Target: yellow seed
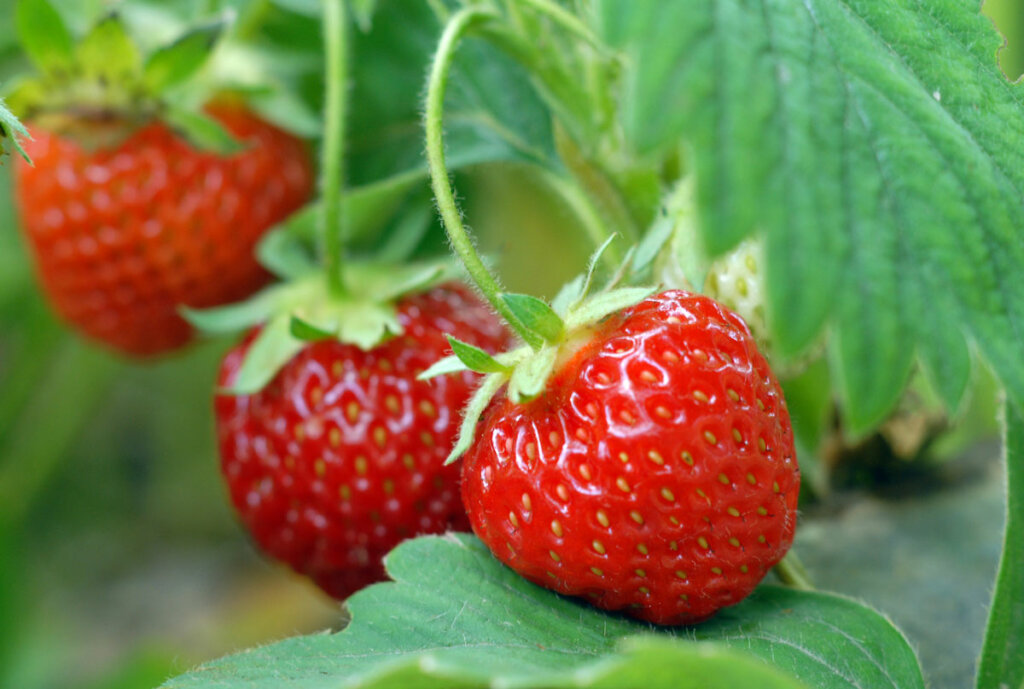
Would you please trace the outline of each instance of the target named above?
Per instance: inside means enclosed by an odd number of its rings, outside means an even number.
[[[683,451],[681,456],[683,461],[688,465],[693,466],[694,462],[693,456],[687,451]]]
[[[706,494],[702,489],[698,488],[696,491],[697,495],[706,500],[708,499],[707,495]]]
[[[695,349],[697,350],[693,350],[692,354],[694,357],[706,362],[709,358],[706,352],[700,349]]]
[[[393,413],[397,413],[400,409],[399,401],[397,397],[393,395],[388,395],[385,399],[385,405],[389,411]]]
[[[596,419],[598,414],[598,407],[595,402],[591,402],[586,405],[585,410],[586,414],[592,419]]]
[[[702,391],[698,390],[693,392],[693,396],[696,400],[702,403],[707,403],[709,400],[708,396]]]
[[[747,473],[746,478],[747,482],[751,485],[756,485],[757,481],[756,477],[751,473]]]
[[[682,322],[678,317],[674,316],[671,316],[666,319],[666,322],[673,324],[678,324]]]
[[[698,538],[698,543],[701,548],[705,549],[709,549],[709,544],[705,537],[702,536]]]
[[[437,412],[435,407],[430,401],[426,400],[421,400],[419,407],[422,413],[427,417],[432,418],[436,416]]]
[[[604,555],[606,552],[604,545],[598,540],[594,540],[592,544],[593,549],[598,553]]]
[[[559,498],[563,501],[568,501],[569,497],[569,492],[567,488],[564,484],[559,484],[556,488],[556,492]]]
[[[319,476],[324,476],[326,472],[326,462],[322,459],[320,459],[315,462],[314,467],[315,473]]]
[[[740,565],[739,569],[741,573],[747,573],[748,571],[748,566],[746,565]]]
[[[603,571],[600,569],[596,567],[591,567],[590,569],[592,573],[596,575],[597,576],[603,576]]]
[[[587,434],[582,428],[578,428],[575,434],[577,438],[581,441],[586,442],[588,438]]]
[[[666,361],[673,364],[679,362],[679,356],[675,352],[670,350],[665,350],[662,355],[662,358]]]
[[[722,569],[718,567],[712,567],[711,569],[712,573],[716,574],[717,575],[721,575],[722,573]]]
[[[382,486],[385,494],[390,495],[394,493],[395,486],[393,481],[390,479],[384,479]]]
[[[637,544],[636,548],[638,552],[645,556],[649,554],[649,551],[646,545],[642,543]]]
[[[331,368],[332,375],[336,378],[341,377],[344,371],[344,367],[342,361],[334,361]]]
[[[636,422],[636,418],[631,412],[627,410],[621,411],[619,416],[621,420],[625,423],[629,425],[634,425]]]
[[[610,377],[604,372],[600,372],[596,376],[599,383],[604,385],[608,385],[611,381]]]
[[[624,492],[630,492],[631,488],[630,488],[629,484],[624,477],[619,477],[616,481],[617,487]]]
[[[358,417],[360,409],[358,403],[354,402],[349,402],[346,406],[346,416],[350,422],[355,422]]]
[[[705,439],[709,444],[713,445],[717,445],[717,439],[715,435],[709,431],[704,431],[703,435]]]
[[[662,418],[667,419],[673,417],[671,412],[666,406],[660,405],[655,408],[655,414]]]
[[[725,474],[724,473],[720,473],[718,477],[719,482],[723,484],[723,485],[727,485],[731,482],[730,481],[729,477]]]
[[[341,442],[341,433],[339,429],[335,427],[330,429],[328,433],[328,439],[331,446],[336,448],[340,446]]]
[[[435,443],[434,438],[429,432],[423,431],[420,435],[420,439],[423,444],[428,447],[433,447]]]
[[[305,433],[305,429],[302,423],[297,423],[294,427],[293,432],[294,436],[297,440],[302,441],[304,437]]]
[[[673,525],[678,526],[680,523],[678,519],[674,516],[669,516],[669,520]]]
[[[618,455],[619,459],[624,463],[628,463],[629,459],[629,458],[628,454],[624,452],[620,452]]]
[[[766,537],[762,534],[763,535],[759,535],[758,539],[757,539],[759,543],[763,543],[762,544],[766,542]]]
[[[550,578],[555,579],[557,580],[558,576],[553,573],[549,571],[546,572],[546,573]]]
[[[549,554],[551,558],[551,559],[555,561],[556,562],[560,562],[560,558],[556,552],[550,549]]]
[[[733,402],[737,402],[740,398],[737,392],[730,388],[727,390],[727,394]]]
[[[414,457],[410,454],[407,453],[402,456],[402,460],[403,464],[407,469],[412,470],[415,466],[415,462]]]
[[[388,359],[383,359],[379,361],[378,365],[381,371],[390,372],[393,368],[392,364]]]
[[[727,509],[727,513],[732,516],[735,517],[739,517],[740,513],[738,509],[734,507],[730,507],[728,508]]]
[[[563,528],[558,520],[552,520],[550,527],[552,532],[556,537],[561,538],[564,534]]]
[[[759,506],[757,509],[757,513],[762,516],[766,516],[768,514],[768,510],[763,506]]]
[[[744,261],[747,268],[750,272],[756,274],[757,272],[757,264],[756,260],[754,256],[749,254],[745,257]]]
[[[634,510],[630,512],[630,516],[633,520],[635,522],[640,525],[644,524],[644,518],[638,511]]]
[[[734,537],[733,537],[729,539],[730,546],[731,545],[738,548],[740,547],[740,543],[738,539]]]
[[[773,482],[773,492],[778,493],[780,492],[780,487],[778,483],[779,482]]]
[[[296,462],[296,458],[292,456],[286,456],[284,463],[289,470],[294,469]]]
[[[638,588],[638,591],[642,594],[646,595],[650,593],[649,589],[646,587],[642,586]]]
[[[661,495],[666,501],[673,502],[675,501],[675,497],[673,492],[667,487],[663,487],[661,490]]]
[[[373,437],[374,441],[379,447],[383,448],[386,442],[387,437],[387,433],[383,427],[376,427],[373,432]]]
[[[606,528],[610,525],[610,521],[606,513],[602,510],[598,510],[596,514],[596,518],[601,525]]]
[[[354,460],[355,467],[357,474],[362,475],[366,475],[368,467],[368,462],[365,456],[359,456]]]
[[[549,441],[552,446],[557,446],[560,441],[560,435],[554,431],[549,432]]]
[[[757,397],[756,402],[760,410],[763,411],[765,410],[765,406],[761,399]]]
[[[641,380],[648,382],[654,382],[658,379],[656,375],[652,372],[648,370],[644,370],[640,375]]]
[[[741,277],[738,277],[735,282],[737,290],[742,297],[746,297],[749,293],[748,285],[745,279]]]
[[[508,549],[513,557],[517,554],[514,548],[510,542],[506,541],[506,545]]]
[[[342,498],[342,499],[346,500],[350,499],[351,495],[351,490],[349,486],[343,483],[339,488],[339,494]]]
[[[532,442],[526,444],[526,453],[529,459],[532,460],[536,459],[537,451],[536,444]]]
[[[524,493],[521,498],[521,501],[524,507],[528,511],[532,511],[532,500],[528,494]]]
[[[509,521],[513,526],[518,528],[519,524],[518,519],[514,512],[510,510],[509,515]]]
[[[636,575],[642,578],[646,578],[646,572],[642,569],[635,569],[634,571]]]
[[[684,580],[687,579],[687,574],[685,571],[681,570],[676,570],[675,572],[675,576],[680,579]]]
[[[669,545],[671,551],[678,551],[678,545],[677,541],[671,541]]]
[[[579,473],[583,479],[590,481],[592,477],[590,466],[586,464],[582,464],[579,468]]]
[[[732,435],[736,443],[740,443],[744,440],[739,430],[734,428],[732,431]]]
[[[686,594],[680,594],[679,596],[680,600],[685,601],[683,602],[688,601],[688,595]]]
[[[758,445],[761,452],[765,452],[767,450],[767,446],[765,441],[763,438],[759,438],[758,441]]]
[[[312,401],[314,405],[318,405],[322,400],[323,396],[323,392],[322,388],[318,387],[314,387],[311,391],[310,396]]]
[[[653,462],[658,465],[664,465],[664,459],[662,455],[656,450],[650,450],[648,453],[648,458]]]

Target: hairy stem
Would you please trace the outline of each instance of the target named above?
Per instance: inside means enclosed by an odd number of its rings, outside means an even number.
[[[433,191],[444,226],[454,250],[462,261],[471,277],[491,305],[532,348],[539,349],[543,344],[542,338],[524,325],[511,311],[501,298],[502,287],[484,264],[477,252],[465,226],[455,198],[445,160],[443,140],[443,104],[450,70],[458,43],[462,37],[475,27],[496,18],[493,12],[475,7],[467,7],[454,14],[446,25],[432,62],[428,83],[425,112],[426,150]]]
[[[342,206],[344,167],[344,148],[347,92],[346,0],[323,0],[324,37],[326,52],[326,79],[325,94],[326,100],[321,185],[323,208],[321,223],[322,248],[330,293],[336,296],[344,294],[343,265],[343,254],[346,236]]]
[[[782,583],[794,589],[810,591],[815,589],[802,563],[792,549],[787,554],[780,562],[775,565],[774,570]]]

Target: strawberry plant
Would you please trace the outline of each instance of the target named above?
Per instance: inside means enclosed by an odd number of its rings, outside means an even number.
[[[345,606],[331,633],[300,635],[169,672],[149,683],[169,687],[592,687],[649,686],[894,687],[954,686],[940,661],[951,646],[966,658],[956,678],[982,689],[1024,686],[1024,369],[1019,333],[1023,329],[1024,95],[999,68],[1001,38],[975,0],[638,2],[634,0],[129,0],[107,3],[18,0],[14,26],[42,81],[28,81],[24,57],[12,57],[0,109],[0,149],[15,170],[14,196],[42,290],[76,330],[130,355],[166,352],[203,331],[213,359],[187,375],[213,392],[189,403],[209,410],[227,502],[260,552],[284,563]],[[996,571],[986,571],[987,614],[942,647],[912,615],[857,601],[857,588],[826,584],[835,513],[846,512],[845,475],[883,492],[882,477],[898,476],[908,506],[941,478],[998,414],[984,404],[986,387],[997,390],[1003,434],[1005,525],[983,520]],[[41,355],[61,340],[45,312],[0,293],[0,315],[28,322],[0,408],[0,495],[15,497],[0,515],[0,541],[16,552],[34,486],[43,486],[118,371],[146,369],[74,348],[60,368]],[[960,606],[942,624],[968,617],[972,606],[948,548],[940,565],[899,552],[894,537],[848,555],[862,580],[902,582],[907,600],[947,576],[953,584],[918,607]],[[44,442],[22,442],[18,430],[61,394],[64,371],[77,369],[75,413]],[[530,180],[515,204],[481,192],[489,175]],[[11,260],[9,284],[31,295],[25,261]],[[539,231],[523,220],[543,196],[547,215]],[[14,450],[46,460],[24,475]],[[551,248],[582,245],[590,263]],[[49,371],[55,382],[37,398],[34,381]],[[7,594],[25,584],[0,579],[0,612]]]

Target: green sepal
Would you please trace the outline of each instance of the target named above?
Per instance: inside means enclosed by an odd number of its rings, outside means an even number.
[[[396,316],[394,307],[390,304],[384,305],[368,302],[357,302],[344,309],[336,322],[336,337],[343,342],[353,344],[365,351],[369,351],[391,336],[401,335],[404,331]]]
[[[445,357],[437,361],[424,371],[417,376],[417,380],[428,380],[445,375],[470,370],[468,366],[454,354]]]
[[[632,259],[632,264],[629,271],[634,277],[642,274],[649,268],[671,239],[676,223],[670,215],[667,210],[663,210],[657,217],[638,245]]]
[[[171,106],[164,111],[163,118],[166,123],[191,144],[198,149],[215,153],[222,156],[228,156],[244,150],[243,144],[236,139],[216,120],[200,112]]]
[[[470,399],[463,413],[463,419],[460,427],[458,440],[445,461],[445,465],[451,464],[460,458],[471,446],[475,438],[476,428],[483,413],[489,405],[491,401],[508,379],[508,375],[501,373],[493,373],[484,377],[480,385]]]
[[[239,395],[254,394],[260,391],[276,376],[277,372],[305,347],[306,343],[291,334],[291,316],[286,313],[274,317],[259,334],[249,348],[232,385],[221,391],[226,394]]]
[[[287,287],[270,287],[258,293],[246,301],[219,307],[200,309],[181,307],[179,311],[183,318],[199,331],[210,335],[237,332],[264,323],[280,309]]]
[[[480,373],[510,373],[511,368],[503,364],[482,349],[457,339],[450,335],[446,335],[455,357],[463,363],[467,369]]]
[[[257,245],[255,252],[257,262],[276,276],[284,280],[291,280],[308,275],[318,269],[314,253],[309,245],[294,236],[289,230],[287,224],[277,226],[266,233]]]
[[[32,139],[26,129],[20,122],[6,107],[3,100],[0,98],[0,160],[6,152],[5,143],[10,142],[16,152],[18,152],[30,165],[32,162],[19,141],[21,137]]]
[[[367,33],[372,29],[372,19],[379,0],[351,0],[351,10],[357,25],[362,32]]]
[[[612,233],[590,257],[577,302],[585,298],[589,294],[597,268],[599,261],[612,242],[616,239],[618,235]]]
[[[101,79],[108,83],[120,80],[124,81],[136,78],[140,72],[142,63],[141,55],[135,43],[131,38],[123,22],[117,14],[111,13],[96,23],[78,44],[75,52],[78,64],[87,78]]]
[[[582,303],[579,307],[571,310],[566,319],[566,327],[570,331],[599,321],[614,313],[634,305],[657,291],[656,287],[642,286],[621,288],[598,294]]]
[[[50,74],[70,71],[74,63],[74,40],[62,17],[48,0],[18,0],[15,15],[15,21],[19,38],[26,53],[44,74]]]
[[[525,327],[541,336],[545,341],[552,343],[560,341],[565,331],[565,325],[560,316],[544,301],[530,295],[509,293],[502,293],[500,297],[516,317],[522,322]]]
[[[551,306],[554,311],[564,319],[570,308],[575,304],[577,304],[584,294],[584,275],[578,275],[562,287],[552,301]]]
[[[218,20],[191,30],[173,42],[153,52],[146,61],[143,70],[143,84],[152,93],[161,93],[191,78],[206,62],[226,26],[225,20]]]
[[[558,358],[559,348],[555,346],[546,346],[517,366],[512,373],[509,380],[508,396],[513,402],[518,404],[534,399],[544,392],[545,386]]]
[[[305,342],[316,342],[331,339],[334,335],[330,330],[326,330],[294,314],[291,316],[290,329],[291,334],[296,338]]]

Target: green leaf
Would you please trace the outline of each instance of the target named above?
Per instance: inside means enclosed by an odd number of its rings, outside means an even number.
[[[687,145],[696,173],[700,231],[711,255],[719,254],[762,227],[766,238],[768,307],[779,352],[788,359],[814,343],[826,325],[838,335],[833,356],[850,425],[865,431],[893,407],[915,353],[921,356],[948,406],[959,402],[970,367],[965,337],[972,339],[1002,379],[1016,405],[1024,405],[1024,272],[1024,244],[1018,240],[1024,223],[1024,86],[1007,82],[995,59],[1002,41],[976,2],[957,0],[916,1],[826,0],[787,3],[764,0],[727,0],[711,3],[652,3],[600,0],[594,13],[601,36],[625,54],[621,116],[629,142],[644,154],[663,154]]]
[[[449,334],[447,338],[456,357],[470,370],[482,373],[508,373],[510,368],[502,364],[484,350],[459,340]]]
[[[147,59],[143,72],[143,82],[151,92],[159,94],[189,79],[204,65],[225,28],[224,21],[218,21],[193,29],[172,43],[157,50]]]
[[[163,119],[177,132],[194,146],[199,149],[212,152],[222,156],[228,156],[241,151],[245,147],[222,125],[216,120],[200,112],[171,106],[165,109],[163,113]]]
[[[1005,408],[1005,448],[1008,493],[1004,542],[984,643],[978,670],[977,689],[1024,688],[1024,415],[1010,403]]]
[[[352,183],[362,184],[400,172],[425,170],[422,139],[422,101],[423,80],[442,28],[428,2],[378,2],[371,31],[352,33],[354,73],[351,99],[360,105],[350,112],[350,144]],[[556,168],[550,113],[536,93],[528,73],[513,60],[483,40],[472,38],[461,44],[452,68],[445,105],[445,142],[447,166],[453,171],[477,163],[499,160],[527,161]]]
[[[327,328],[322,327],[293,314],[290,323],[290,332],[292,336],[304,342],[315,342],[334,338],[333,325]]]
[[[529,329],[537,333],[546,341],[550,343],[558,342],[564,333],[565,325],[560,317],[546,302],[533,296],[524,294],[502,293],[500,297],[516,317]]]
[[[355,20],[361,31],[365,32],[369,31],[372,26],[373,15],[377,6],[377,0],[352,0],[352,13]]]
[[[291,334],[291,316],[286,312],[274,317],[258,335],[249,348],[233,384],[223,392],[236,395],[253,394],[263,389],[289,361],[305,347],[306,343]]]
[[[77,61],[87,77],[106,79],[107,82],[128,81],[136,77],[141,67],[141,57],[137,47],[129,35],[125,26],[118,15],[110,14],[98,22],[85,36],[78,45],[76,51]]]
[[[6,153],[5,144],[10,143],[16,152],[20,154],[28,163],[32,162],[22,146],[20,140],[22,138],[30,138],[28,131],[21,123],[7,108],[4,103],[3,99],[0,99],[0,159]]]
[[[260,292],[244,302],[205,309],[193,309],[186,307],[180,308],[181,315],[194,327],[203,333],[212,334],[233,333],[266,322],[275,312],[281,302],[282,289],[275,287],[270,287]]]
[[[18,34],[25,51],[37,66],[45,73],[54,73],[69,70],[74,63],[74,40],[63,19],[48,0],[18,0],[15,15]]]
[[[883,617],[858,603],[836,596],[763,586],[754,595],[705,624],[689,628],[657,628],[604,613],[531,584],[495,560],[479,541],[466,534],[408,540],[388,556],[386,564],[395,582],[372,586],[348,600],[352,621],[344,632],[295,638],[215,661],[164,685],[169,689],[225,688],[379,689],[405,687],[507,687],[553,689],[586,687],[670,689],[692,686],[729,687],[813,687],[817,689],[923,689],[924,685],[915,656],[903,636]]]
[[[598,294],[585,301],[577,307],[571,310],[566,319],[566,327],[571,330],[599,321],[608,316],[638,303],[655,292],[657,288],[649,287],[626,287]]]
[[[445,357],[439,360],[417,376],[417,380],[427,380],[448,374],[470,370],[468,366],[457,356],[453,354]]]
[[[261,265],[276,276],[285,280],[298,278],[309,274],[317,269],[315,254],[310,245],[292,233],[286,221],[285,225],[280,225],[269,231],[261,238],[256,248],[256,257]]]

